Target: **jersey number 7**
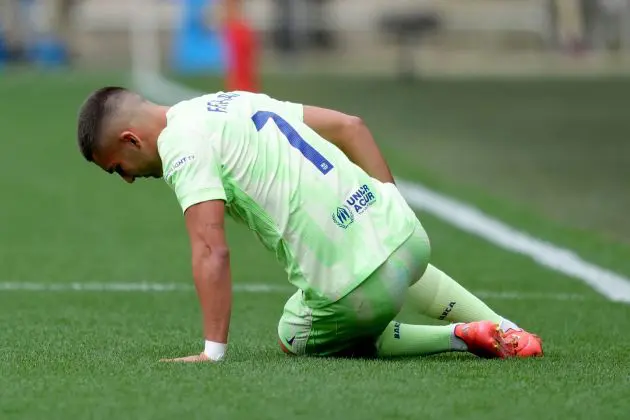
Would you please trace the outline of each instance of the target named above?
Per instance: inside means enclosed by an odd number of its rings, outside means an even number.
[[[331,171],[334,167],[331,163],[309,144],[288,122],[276,113],[267,111],[258,111],[251,117],[258,131],[260,131],[266,124],[268,120],[272,119],[280,131],[286,138],[291,146],[299,150],[304,157],[309,161],[324,175]]]

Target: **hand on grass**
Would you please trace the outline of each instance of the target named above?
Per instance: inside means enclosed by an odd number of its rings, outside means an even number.
[[[184,357],[168,359],[162,359],[159,361],[164,362],[181,362],[190,363],[207,362],[211,362],[210,358],[203,352],[202,353],[195,355],[188,356]]]

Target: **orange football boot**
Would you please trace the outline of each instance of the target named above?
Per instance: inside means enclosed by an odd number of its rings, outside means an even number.
[[[507,358],[516,356],[516,348],[511,341],[507,341],[503,332],[499,327],[499,325],[490,321],[480,321],[460,324],[455,327],[454,334],[466,343],[469,352],[484,358]]]
[[[544,355],[541,338],[534,334],[528,332],[522,329],[515,329],[509,328],[504,334],[505,339],[514,349],[517,357],[539,357]]]

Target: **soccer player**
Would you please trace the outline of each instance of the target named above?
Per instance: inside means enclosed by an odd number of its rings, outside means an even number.
[[[201,354],[165,360],[190,362],[222,360],[226,353],[232,301],[231,290],[230,254],[224,232],[225,213],[248,226],[285,267],[289,282],[299,290],[287,301],[278,326],[279,342],[285,352],[296,355],[335,356],[387,356],[424,355],[453,351],[466,351],[481,357],[500,358],[542,356],[542,340],[499,315],[434,265],[430,265],[430,243],[423,226],[396,187],[394,179],[368,128],[359,118],[332,110],[281,101],[262,94],[234,91],[204,95],[169,107],[155,104],[135,92],[119,87],[104,87],[92,93],[83,104],[78,115],[78,145],[84,157],[111,174],[116,173],[129,183],[144,177],[162,178],[173,190],[183,213],[191,244],[193,276],[202,311],[205,346]],[[394,320],[406,301],[418,312],[440,320],[450,321],[449,325],[406,325]]]

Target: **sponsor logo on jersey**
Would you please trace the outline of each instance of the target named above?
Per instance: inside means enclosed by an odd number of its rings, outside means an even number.
[[[332,219],[335,224],[344,229],[351,225],[354,221],[354,216],[350,207],[345,205],[338,207],[332,215]]]
[[[353,223],[355,219],[355,214],[359,215],[366,211],[376,200],[376,196],[367,185],[363,185],[351,194],[348,197],[342,205],[336,208],[332,216],[334,223],[345,229]]]
[[[164,176],[167,180],[176,172],[180,170],[187,164],[195,160],[195,155],[187,155],[189,156],[185,156],[181,157],[174,162],[167,171],[165,175]]]
[[[207,110],[211,112],[227,113],[227,108],[233,99],[240,96],[239,94],[235,93],[221,93],[207,103]]]
[[[354,192],[347,198],[345,203],[349,206],[358,214],[360,214],[367,210],[376,200],[375,194],[371,191],[367,185],[364,185]]]

